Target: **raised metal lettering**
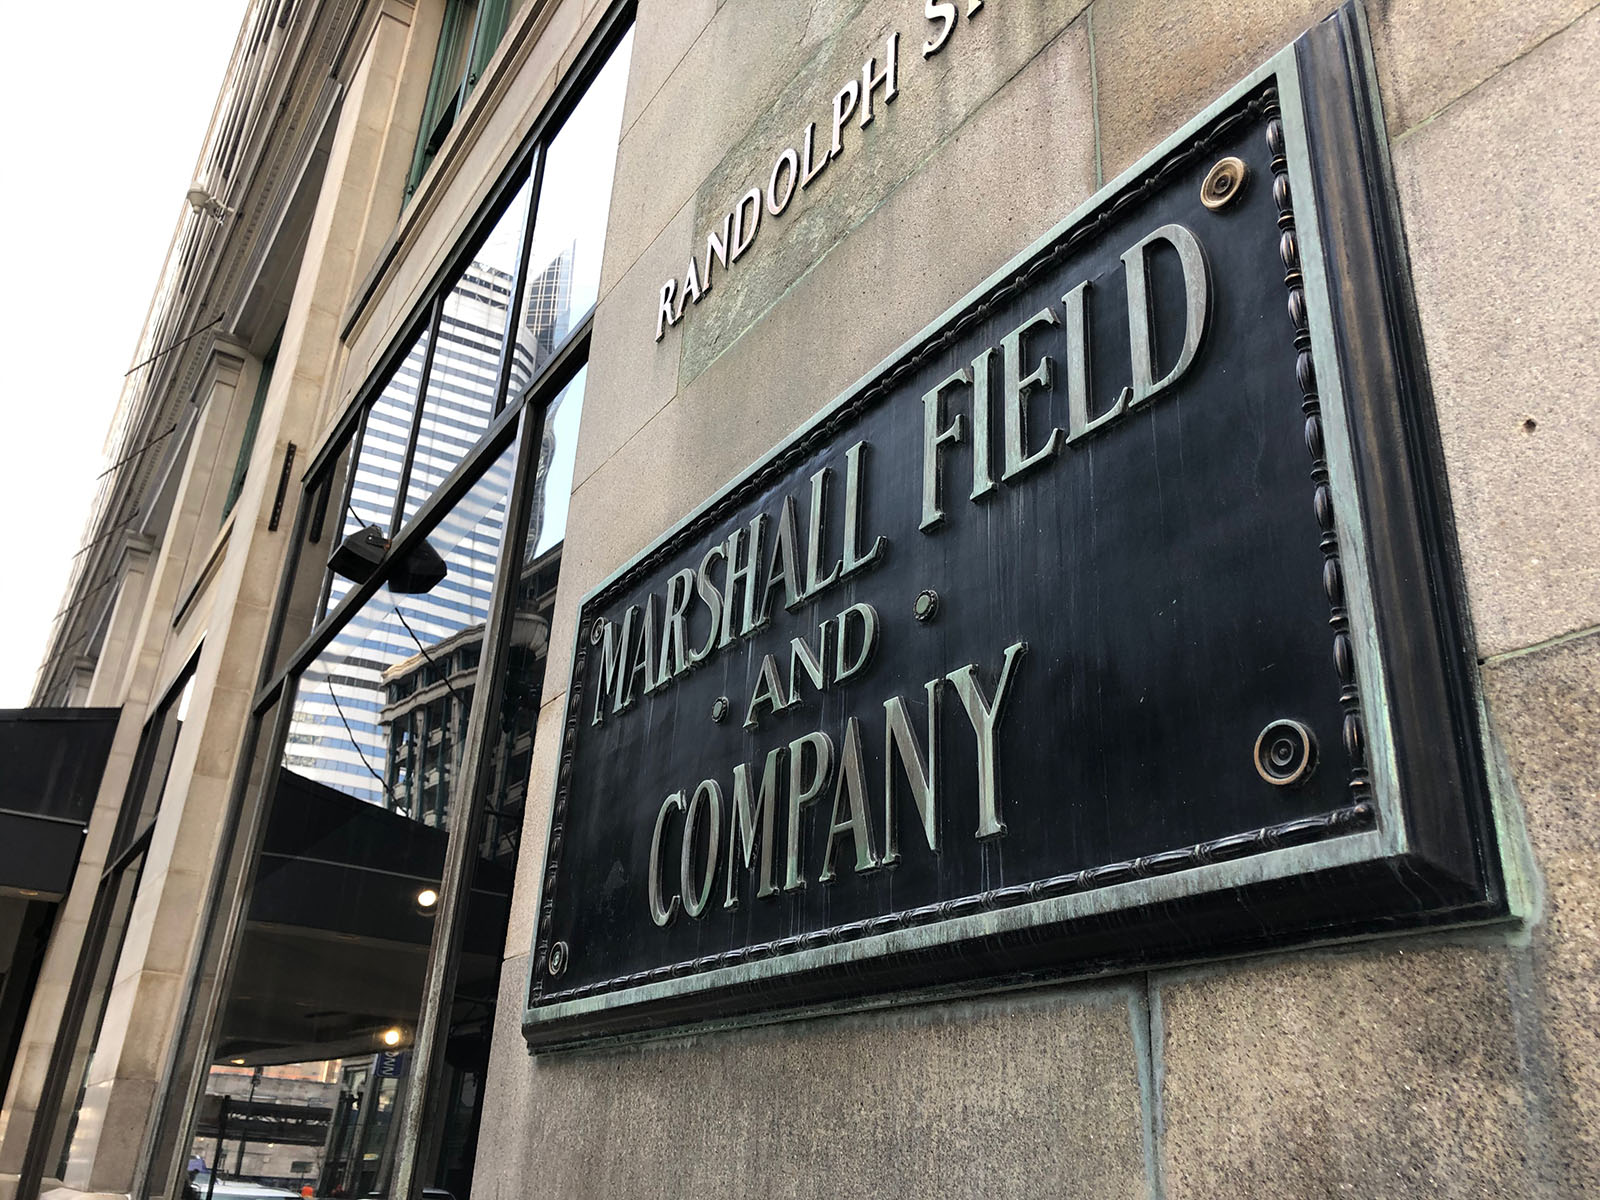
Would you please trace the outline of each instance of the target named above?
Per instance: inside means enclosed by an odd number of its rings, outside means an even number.
[[[885,838],[884,865],[891,865],[899,861],[896,808],[895,762],[898,757],[920,819],[929,851],[938,852],[939,842],[937,819],[939,718],[937,699],[942,679],[935,679],[925,684],[928,700],[928,736],[926,757],[914,731],[903,699],[895,695],[884,702],[886,721],[884,795],[885,817]]]
[[[759,514],[750,521],[748,528],[735,529],[727,540],[724,558],[727,566],[722,597],[723,615],[719,646],[726,647],[739,637],[746,635],[756,627],[756,580],[766,516]],[[735,621],[735,595],[741,581],[743,585],[743,625]],[[742,543],[748,545],[748,553],[741,564],[739,548]]]
[[[879,635],[879,619],[876,609],[868,603],[856,603],[840,613],[836,620],[837,626],[835,684],[845,681],[865,669],[875,652]],[[862,629],[860,648],[853,662],[847,663],[850,619],[853,615],[860,621]]]
[[[661,847],[668,814],[674,810],[683,811],[685,807],[685,796],[681,790],[667,796],[658,811],[651,842],[648,887],[648,903],[653,923],[659,927],[667,927],[675,917],[680,905],[680,896],[674,893],[669,902],[663,902],[661,892]]]
[[[684,822],[680,863],[680,887],[683,909],[690,918],[698,918],[705,910],[715,881],[721,826],[722,792],[716,780],[706,779],[699,784],[688,807]],[[699,888],[694,887],[693,870],[696,830],[703,796],[709,811],[707,824],[709,841]]]
[[[941,457],[939,448],[948,442],[960,442],[964,434],[961,414],[954,415],[949,426],[940,428],[942,418],[940,397],[947,388],[957,385],[971,385],[972,378],[968,370],[962,367],[944,379],[923,395],[924,419],[922,493],[922,514],[918,529],[925,532],[941,524],[946,516],[940,504]]]
[[[1001,820],[994,735],[1006,700],[1016,661],[1027,649],[1026,642],[1019,642],[1005,648],[1003,664],[992,702],[985,700],[976,673],[976,664],[965,666],[945,676],[956,691],[976,735],[978,754],[977,768],[979,823],[975,836],[980,839],[1004,834],[1006,825]]]
[[[925,17],[931,21],[937,20],[944,22],[934,38],[924,43],[921,55],[926,59],[939,52],[944,46],[950,36],[957,18],[957,8],[955,3],[938,0],[925,0]]]
[[[719,543],[709,548],[702,557],[696,575],[696,587],[697,593],[709,615],[711,624],[705,641],[700,648],[689,650],[689,661],[691,666],[696,665],[710,656],[716,648],[721,627],[722,611],[722,595],[711,578],[709,570],[711,563],[717,559],[726,560],[727,552],[725,543]]]
[[[866,797],[865,773],[862,759],[860,723],[856,717],[850,717],[847,722],[840,768],[835,787],[823,866],[818,878],[820,882],[827,883],[835,878],[833,859],[837,839],[846,833],[851,836],[856,852],[856,873],[869,871],[880,865],[873,843]],[[848,812],[841,817],[841,799],[847,802]]]
[[[791,638],[788,707],[798,705],[801,701],[798,691],[798,681],[802,669],[817,691],[822,691],[827,683],[826,665],[828,640],[827,633],[833,622],[825,622],[819,628],[820,647],[815,652],[806,638]]]
[[[743,726],[746,730],[758,727],[758,710],[764,703],[772,714],[782,711],[796,702],[788,700],[781,683],[775,658],[770,654],[763,657],[756,684],[752,692]]]
[[[724,214],[720,231],[713,231],[707,235],[706,246],[706,266],[704,286],[707,291],[712,287],[713,263],[719,263],[725,272],[728,266],[728,249],[731,243],[732,212]]]
[[[898,95],[897,80],[899,32],[892,32],[886,41],[885,64],[882,72],[875,72],[876,60],[870,57],[864,65],[862,73],[860,128],[865,128],[874,121],[873,92],[879,85],[884,85],[884,104],[891,103]]]
[[[826,168],[830,160],[830,156],[826,155],[813,166],[816,123],[812,122],[807,125],[802,146],[802,158],[800,186],[803,191]]]
[[[832,141],[828,157],[832,159],[842,153],[842,131],[855,109],[859,94],[859,86],[853,78],[837,94],[833,103]]]
[[[600,620],[595,623],[600,632],[601,644],[599,677],[592,725],[600,725],[604,718],[604,709],[608,696],[619,698],[626,641],[618,638],[616,625],[608,620]]]
[[[788,822],[786,832],[786,863],[784,891],[793,891],[805,886],[806,880],[800,869],[801,818],[802,810],[814,801],[824,788],[831,770],[834,748],[833,740],[824,732],[812,732],[789,743],[789,785]],[[808,746],[813,751],[815,766],[811,779],[805,780],[804,751]]]
[[[656,644],[655,637],[655,620],[656,598],[652,593],[646,600],[636,654],[628,671],[622,706],[631,705],[638,697],[636,685],[642,677],[642,694],[648,695],[659,689],[661,682],[657,674],[655,659]]]
[[[1054,427],[1039,450],[1027,451],[1027,398],[1030,391],[1050,388],[1052,361],[1049,356],[1041,356],[1038,366],[1026,376],[1021,374],[1024,340],[1029,332],[1041,325],[1057,325],[1058,319],[1053,309],[1044,308],[1002,338],[1004,451],[1003,480],[1009,481],[1043,463],[1060,450],[1065,432]]]
[[[675,313],[673,302],[676,292],[677,284],[675,279],[669,279],[662,287],[660,293],[657,331],[654,339],[659,342],[663,338],[666,327],[677,324],[680,316]]]
[[[736,863],[741,860],[746,871],[752,869],[756,838],[760,837],[761,861],[757,898],[767,898],[777,893],[773,879],[773,850],[778,766],[785,748],[778,747],[769,752],[765,760],[757,802],[760,809],[759,829],[753,819],[749,766],[741,761],[734,769],[733,799],[730,812],[729,853],[725,908],[736,908],[739,903],[736,884]]]
[[[798,562],[796,525],[793,498],[786,495],[780,508],[766,580],[761,592],[757,621],[757,625],[765,625],[770,615],[771,592],[781,584],[784,590],[784,609],[793,610],[805,600]]]
[[[1093,419],[1089,418],[1091,352],[1089,342],[1087,311],[1088,281],[1084,281],[1065,295],[1066,316],[1064,324],[1067,341],[1067,378],[1069,419],[1067,440],[1069,444],[1095,431],[1125,413],[1132,389],[1124,388],[1112,406],[1103,414]]]
[[[788,205],[796,189],[799,176],[799,165],[797,153],[793,148],[786,148],[775,162],[769,181],[766,198],[768,212],[775,217],[781,215]],[[782,194],[782,199],[778,200],[778,181],[780,172],[786,164],[788,168],[787,184]]]
[[[622,667],[615,679],[612,708],[613,713],[619,713],[632,704],[635,698],[631,692],[632,673],[630,669],[632,665],[631,658],[632,637],[636,618],[640,610],[636,604],[625,610],[619,640],[619,651]]]
[[[822,576],[820,563],[824,544],[827,481],[832,472],[827,468],[822,468],[813,474],[811,481],[804,595],[808,600],[840,578],[843,562],[837,561],[826,576]]]
[[[886,548],[887,540],[882,534],[876,537],[870,550],[863,554],[859,550],[861,533],[862,457],[869,444],[861,440],[851,446],[846,455],[845,511],[845,535],[841,577],[847,576],[877,560]]]
[[[678,306],[679,316],[686,309],[691,300],[697,304],[703,295],[703,289],[700,282],[698,264],[696,258],[690,257],[683,281],[683,291],[679,297]]]
[[[736,262],[742,256],[752,243],[759,228],[763,203],[763,196],[760,188],[752,188],[739,202],[733,211],[733,242],[731,252],[731,260]],[[750,217],[747,225],[745,215],[746,205],[750,206]]]
[[[1195,234],[1180,224],[1166,224],[1147,235],[1122,255],[1126,282],[1132,368],[1132,394],[1127,407],[1136,407],[1178,381],[1194,361],[1206,326],[1208,314],[1209,279],[1206,255]],[[1170,371],[1158,381],[1153,379],[1156,368],[1151,325],[1147,249],[1156,241],[1167,241],[1178,253],[1184,279],[1185,333],[1178,359]]]
[[[660,669],[662,679],[683,674],[689,668],[685,613],[692,597],[697,573],[692,568],[684,568],[669,578],[663,618]]]
[[[990,371],[993,349],[987,349],[973,360],[971,371],[972,385],[972,469],[973,483],[969,499],[976,501],[994,492],[996,485],[991,473],[990,428]]]

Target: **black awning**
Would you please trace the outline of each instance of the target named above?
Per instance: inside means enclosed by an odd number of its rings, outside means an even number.
[[[37,708],[0,711],[0,887],[48,895],[62,895],[70,884],[87,823],[93,809],[121,710],[112,708]]]

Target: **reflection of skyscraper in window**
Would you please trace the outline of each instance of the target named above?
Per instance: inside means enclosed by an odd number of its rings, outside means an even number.
[[[563,250],[529,278],[517,346],[517,361],[514,367],[514,377],[524,385],[529,382],[540,367],[549,361],[555,348],[570,330],[572,317],[571,304],[572,274],[576,246],[575,242]]]
[[[464,630],[480,630],[486,618],[514,463],[514,449],[508,450],[427,538],[449,568],[445,579],[425,594],[397,596],[381,588],[303,677],[283,762],[295,772],[372,802],[408,811],[428,797],[446,795],[460,739],[442,725],[392,734],[383,712],[389,698],[384,676],[411,659],[458,691],[477,660],[477,637],[457,638]],[[409,517],[491,424],[512,280],[503,270],[473,262],[446,301],[433,358],[419,441],[405,508]],[[420,340],[372,409],[355,469],[350,505],[343,522],[345,535],[371,522],[388,528],[414,412],[425,347]],[[331,582],[328,611],[336,607],[355,585],[337,575]],[[425,775],[431,786],[418,790],[411,773]]]
[[[427,537],[447,566],[447,576],[425,594],[397,595],[382,587],[339,633],[303,678],[283,762],[297,773],[363,799],[422,818],[417,804],[433,796],[442,804],[460,751],[459,726],[464,727],[482,628],[487,616],[495,566],[502,539],[516,450],[514,443]],[[391,731],[385,706],[398,698],[387,685],[409,665],[412,684],[438,691],[457,715],[424,729]],[[426,777],[432,788],[420,790],[414,772]]]

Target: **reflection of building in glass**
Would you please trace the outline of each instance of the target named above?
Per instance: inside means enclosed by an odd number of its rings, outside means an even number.
[[[547,362],[571,327],[572,270],[577,247],[573,244],[564,249],[531,277],[528,283],[518,336],[515,343],[511,395],[532,379],[538,367]]]
[[[536,348],[535,359],[543,362],[570,328],[570,304],[572,265],[574,247],[569,246],[530,280],[527,293],[527,308],[522,322],[530,340]]]
[[[509,492],[514,453],[503,454],[476,486],[449,514],[427,539],[446,564],[448,575],[428,593],[402,596],[382,591],[339,632],[323,656],[304,675],[283,763],[305,777],[395,810],[406,811],[406,803],[391,790],[388,762],[390,741],[382,713],[386,703],[384,671],[391,664],[416,657],[431,671],[447,673],[469,670],[457,660],[459,653],[443,647],[464,630],[480,630],[487,614],[495,564],[503,532],[505,498]],[[442,784],[448,781],[449,766],[445,764]]]
[[[396,661],[422,655],[467,629],[481,627],[487,612],[514,458],[506,454],[428,539],[449,568],[445,579],[426,594],[395,596],[385,591],[338,634],[321,661],[304,675],[284,765],[307,777],[396,810],[410,811],[392,790],[398,768],[389,766],[390,740],[382,716],[385,700],[384,669]],[[425,412],[428,436],[419,440],[408,496],[423,495],[445,477],[491,421],[511,280],[501,271],[475,264],[453,291],[443,313],[429,381]],[[355,471],[345,532],[373,520],[386,526],[396,497],[424,350],[418,345],[375,408]],[[332,578],[328,607],[336,606],[353,586],[347,579]],[[447,794],[450,763],[431,763],[443,795]],[[470,671],[470,664],[439,664],[440,671]]]
[[[382,674],[386,702],[379,723],[389,731],[385,789],[390,807],[428,825],[444,826],[454,770],[469,717],[484,628],[476,624],[433,646],[389,667]]]
[[[304,675],[283,762],[304,776],[434,824],[441,821],[470,707],[472,680],[501,536],[512,462],[506,455],[429,539],[450,570],[444,581],[424,595],[394,596],[384,592],[339,633],[321,660]],[[492,420],[495,389],[512,280],[504,271],[475,262],[465,273],[444,307],[425,400],[426,436],[419,438],[408,498],[434,490]],[[386,525],[395,502],[426,347],[418,342],[374,408],[355,470],[345,533],[371,521]],[[573,247],[567,248],[530,280],[512,372],[528,377],[569,331]],[[554,453],[554,432],[546,424],[532,503],[533,545],[543,521],[545,481]],[[331,581],[328,608],[336,606],[354,585],[337,575]],[[491,512],[472,504],[477,495],[497,498]]]
[[[198,1116],[189,1157],[190,1171],[212,1172],[221,1177],[245,1177],[290,1190],[317,1184],[325,1162],[330,1125],[342,1108],[341,1061],[336,1060],[263,1066],[215,1065],[211,1068],[206,1100]],[[200,1175],[192,1178],[198,1191],[205,1193],[207,1180]]]
[[[484,628],[480,623],[389,667],[382,674],[385,703],[378,717],[389,737],[384,790],[388,807],[431,826],[443,826],[471,708]],[[519,834],[549,634],[549,609],[553,602],[560,555],[559,548],[524,564],[503,688],[519,695],[502,700],[501,713],[519,715],[518,727],[500,730],[488,765],[487,812],[481,854],[489,860],[514,850]],[[554,444],[547,429],[542,453]],[[537,541],[537,524],[528,538],[530,546]]]

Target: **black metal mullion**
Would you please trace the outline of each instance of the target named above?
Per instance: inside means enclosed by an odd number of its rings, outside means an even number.
[[[507,394],[517,343],[517,333],[525,297],[525,290],[540,196],[542,191],[544,168],[546,157],[542,146],[535,149],[530,176],[528,210],[525,218],[518,262],[513,278],[511,303],[509,307],[501,360],[496,385],[495,412],[500,413],[510,401]]]
[[[155,821],[152,817],[133,837],[125,848],[121,850],[102,872],[102,880],[121,872],[132,860],[148,849],[152,837]]]
[[[449,832],[413,1058],[413,1084],[401,1112],[400,1155],[392,1194],[401,1200],[420,1197],[424,1173],[432,1163],[443,1123],[440,1108],[449,1018],[458,979],[460,954],[484,817],[487,774],[483,769],[499,726],[492,718],[502,700],[505,659],[516,614],[516,598],[528,529],[531,492],[535,487],[546,403],[522,407],[521,439],[475,685],[453,808],[448,820]]]
[[[439,338],[444,297],[448,292],[441,291],[434,299],[429,325],[429,333],[417,388],[415,404],[406,450],[403,460],[388,532],[391,538],[401,528],[405,504],[423,417],[432,367]]]

